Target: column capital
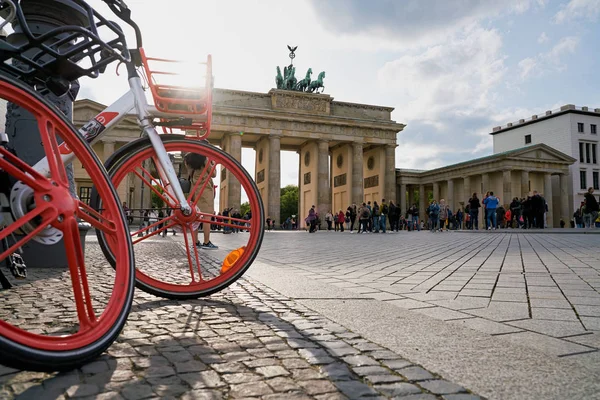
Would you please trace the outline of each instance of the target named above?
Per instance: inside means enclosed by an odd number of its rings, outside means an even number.
[[[275,138],[280,139],[284,136],[282,134],[276,133],[274,134],[269,134],[268,137],[271,138]]]
[[[394,150],[397,146],[398,148],[398,144],[396,143],[388,143],[383,146],[390,148],[394,148]]]
[[[102,138],[100,141],[101,143],[106,144],[115,144],[117,140],[113,138],[108,138],[108,137],[106,138]]]

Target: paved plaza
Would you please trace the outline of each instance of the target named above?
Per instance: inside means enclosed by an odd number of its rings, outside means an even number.
[[[315,235],[302,232],[267,232],[259,257],[243,279],[226,290],[207,299],[184,301],[163,300],[136,290],[135,303],[124,332],[100,359],[78,370],[61,374],[18,372],[0,366],[0,398],[71,398],[132,399],[155,398],[207,399],[246,398],[288,399],[389,398],[414,399],[600,399],[600,235],[496,233],[487,234],[410,232],[362,235],[319,231]],[[52,313],[73,305],[44,292],[47,281],[69,284],[62,270],[32,270],[29,282],[15,291],[31,316],[38,296],[53,300]],[[182,245],[180,235],[145,243],[143,255],[136,258],[148,268],[168,268],[175,263],[168,251]],[[99,287],[111,270],[103,261],[94,237],[88,234],[87,255],[98,267],[91,278]],[[223,254],[245,240],[245,234],[213,236]]]

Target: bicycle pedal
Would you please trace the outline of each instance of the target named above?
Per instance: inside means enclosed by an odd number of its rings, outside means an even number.
[[[13,253],[9,258],[10,270],[13,276],[17,279],[27,279],[27,271],[26,266],[22,257],[18,253]]]

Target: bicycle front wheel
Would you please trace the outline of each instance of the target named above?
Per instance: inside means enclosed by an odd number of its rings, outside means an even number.
[[[15,281],[12,289],[0,290],[0,363],[14,368],[45,371],[69,370],[91,360],[107,349],[118,336],[126,321],[132,302],[134,286],[134,264],[130,238],[125,228],[125,220],[115,191],[101,163],[82,137],[61,113],[28,87],[0,75],[0,102],[7,101],[9,113],[17,111],[12,107],[19,106],[18,113],[22,119],[37,122],[38,132],[20,130],[17,134],[30,135],[31,143],[42,143],[49,176],[42,174],[5,147],[0,145],[0,200],[2,200],[0,240],[3,244],[0,250],[0,265],[20,248],[25,248],[24,261],[28,264],[28,255],[35,257],[34,252],[50,247],[57,254],[64,252],[67,264],[31,269],[26,280]],[[69,153],[73,155],[72,163],[83,166],[90,182],[94,184],[107,213],[101,215],[84,202],[71,195],[65,166],[61,156]],[[84,255],[78,221],[86,221],[104,235],[112,245],[114,270],[101,255],[90,243]]]
[[[185,299],[203,297],[222,290],[240,278],[254,260],[261,246],[264,230],[264,214],[261,197],[254,181],[238,161],[223,151],[205,142],[184,138],[179,135],[160,135],[171,161],[181,166],[183,156],[187,153],[197,153],[206,158],[201,176],[211,176],[214,169],[221,177],[228,176],[230,185],[239,183],[241,200],[245,209],[236,204],[228,217],[224,217],[215,212],[218,206],[211,179],[200,179],[193,183],[187,199],[193,209],[192,215],[184,215],[180,210],[180,205],[167,184],[158,162],[156,154],[148,138],[142,138],[121,148],[105,163],[114,186],[126,191],[139,189],[142,206],[132,212],[130,228],[136,259],[136,281],[137,287],[156,296],[173,299]],[[112,259],[112,248],[102,232],[98,232],[99,241],[108,259]],[[214,241],[218,248],[202,246],[205,226],[211,227],[210,242]],[[194,231],[198,232],[198,239],[200,246],[196,246]],[[101,203],[97,203],[98,210],[105,208]],[[133,198],[133,204],[140,204],[140,200]]]

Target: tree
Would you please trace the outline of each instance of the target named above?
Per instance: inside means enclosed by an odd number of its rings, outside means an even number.
[[[155,192],[151,189],[151,202],[152,208],[158,209],[164,207],[164,202],[162,198]],[[163,194],[164,192],[161,186],[159,185],[155,185],[153,186],[159,193]]]
[[[242,216],[243,217],[249,210],[250,212],[250,207],[249,202],[245,202],[240,205],[240,213]]]
[[[285,222],[287,218],[293,216],[291,215],[296,215],[296,220],[298,218],[299,190],[298,186],[294,185],[289,185],[281,189],[280,196],[280,215],[281,221],[277,222],[281,223]]]

